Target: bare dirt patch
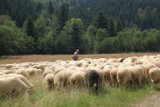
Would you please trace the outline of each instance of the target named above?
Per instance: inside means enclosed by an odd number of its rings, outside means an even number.
[[[152,93],[151,95],[146,97],[146,98],[139,102],[132,105],[131,107],[160,107],[160,93]]]

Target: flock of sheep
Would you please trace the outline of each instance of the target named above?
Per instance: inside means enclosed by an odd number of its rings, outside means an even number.
[[[87,87],[90,89],[94,89],[96,92],[98,88],[102,87],[107,84],[112,85],[119,85],[123,86],[134,85],[143,85],[145,81],[149,81],[156,84],[160,82],[160,55],[151,55],[149,56],[134,57],[122,58],[109,58],[111,59],[101,58],[97,59],[87,58],[80,60],[76,61],[68,60],[69,61],[58,60],[54,62],[30,62],[15,64],[17,63],[11,64],[6,64],[0,65],[0,95],[4,95],[7,94],[12,95],[20,93],[25,91],[26,92],[30,91],[34,89],[34,84],[33,84],[27,79],[31,76],[38,75],[44,76],[42,82],[46,83],[48,90],[56,89],[61,90],[70,87],[78,88],[79,87]]]

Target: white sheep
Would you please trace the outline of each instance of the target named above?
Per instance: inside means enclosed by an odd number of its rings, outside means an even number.
[[[116,76],[117,78],[117,74],[118,68],[113,68],[110,70],[110,74],[111,82],[114,86],[117,82],[118,83]]]
[[[33,84],[30,83],[23,75],[19,74],[4,74],[6,75],[1,75],[0,78],[5,78],[12,77],[16,77],[20,79],[22,81],[31,89],[33,88]]]
[[[54,75],[55,75],[59,72],[66,69],[65,67],[61,66],[55,66],[54,71],[53,70]]]
[[[52,73],[54,72],[50,69],[45,69],[43,73],[43,77],[45,77],[47,74]]]
[[[110,83],[111,80],[110,75],[111,66],[110,65],[106,65],[103,69],[102,72],[103,70],[104,80],[104,81]]]
[[[76,72],[74,72],[70,77],[70,82],[71,86],[76,88],[82,86],[84,86],[85,82],[85,73],[80,71]]]
[[[149,76],[151,80],[151,82],[156,84],[160,82],[160,68],[154,67],[156,68],[151,68],[149,71]]]
[[[30,75],[28,76],[32,76],[36,74],[36,72],[34,68],[30,67],[27,69],[27,73]]]
[[[145,78],[147,79],[149,76],[149,70],[152,68],[156,67],[156,65],[151,63],[144,63],[143,65],[145,69]]]
[[[0,95],[7,95],[5,94],[9,95],[7,94],[11,95],[15,94],[20,93],[23,91],[25,91],[29,90],[26,84],[19,79],[20,78],[14,77],[9,77],[7,78],[0,78]]]
[[[52,73],[48,73],[46,76],[45,74],[44,81],[47,85],[49,90],[53,89],[54,87],[54,74]]]
[[[120,67],[117,72],[117,79],[118,83],[119,83],[126,86],[132,83],[133,82],[133,78],[131,72],[132,68],[130,67]]]
[[[67,75],[66,77],[65,71],[61,71],[57,73],[54,77],[54,85],[55,85],[57,89],[63,89],[67,84]]]
[[[16,70],[16,74],[20,74],[26,77],[28,77],[28,72],[27,74],[26,68],[21,68]]]
[[[135,84],[142,85],[142,82],[144,78],[145,72],[145,68],[144,70],[143,66],[139,65],[134,65],[136,66],[131,66],[131,73]]]

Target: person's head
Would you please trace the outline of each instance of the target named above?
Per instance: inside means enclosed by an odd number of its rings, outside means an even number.
[[[79,50],[79,49],[77,49],[76,51],[78,54]]]

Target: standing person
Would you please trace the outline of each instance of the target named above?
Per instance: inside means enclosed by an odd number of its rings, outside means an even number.
[[[74,61],[78,60],[78,56],[79,50],[78,48],[74,53],[73,55],[73,59]]]

